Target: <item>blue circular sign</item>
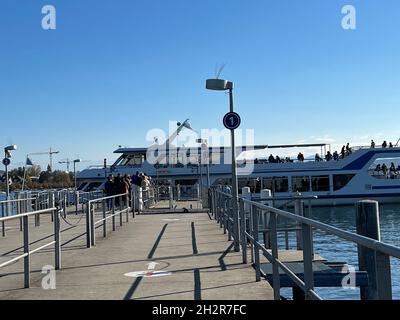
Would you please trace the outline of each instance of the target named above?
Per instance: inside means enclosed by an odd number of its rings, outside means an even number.
[[[233,112],[228,112],[224,117],[223,122],[225,127],[230,130],[234,130],[238,128],[239,127],[241,123],[241,119],[239,115],[237,113]]]
[[[6,158],[4,158],[2,162],[4,166],[6,166],[10,165],[11,162],[10,159]]]

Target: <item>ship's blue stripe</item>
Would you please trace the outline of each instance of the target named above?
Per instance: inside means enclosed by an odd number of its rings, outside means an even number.
[[[375,154],[382,153],[400,153],[399,149],[390,148],[389,149],[376,151],[370,151],[358,158],[353,161],[349,164],[344,167],[343,166],[343,170],[359,170],[363,168],[366,164]]]
[[[391,193],[381,194],[377,193],[379,194],[360,194],[340,195],[318,195],[318,199],[333,199],[338,198],[336,199],[345,198],[379,198],[396,197],[400,197],[400,193]]]
[[[389,193],[385,194],[360,194],[340,195],[319,195],[315,194],[318,196],[318,199],[334,199],[353,198],[380,198],[395,197],[399,197],[400,199],[400,193]],[[259,197],[255,197],[251,199],[254,200],[258,200],[260,199]]]
[[[392,186],[373,186],[372,189],[377,190],[392,189],[400,189],[400,185],[394,185]]]

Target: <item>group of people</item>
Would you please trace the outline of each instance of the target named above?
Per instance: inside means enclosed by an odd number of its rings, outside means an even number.
[[[122,176],[119,172],[116,176],[110,175],[108,176],[107,180],[104,185],[104,188],[106,196],[109,197],[118,195],[131,194],[132,186],[133,184],[139,187],[143,187],[143,191],[147,191],[151,184],[151,178],[143,173],[136,172],[132,177],[127,174]],[[116,206],[120,206],[120,201],[119,197],[115,197],[115,202]],[[108,202],[109,209],[111,209],[111,198]],[[123,204],[125,205],[126,197],[122,197]]]
[[[394,144],[393,146],[392,142],[389,142],[389,145],[386,140],[382,143],[382,148],[394,148]],[[371,140],[371,148],[375,148],[376,146],[375,142],[373,141],[375,140]]]
[[[352,148],[350,147],[350,143],[348,143],[342,147],[340,152],[336,151],[332,153],[328,150],[324,158],[317,153],[316,153],[314,158],[316,162],[331,161],[336,161],[340,159],[343,159],[348,156],[352,154],[353,152]],[[282,158],[271,154],[267,159],[255,159],[254,162],[255,164],[270,163],[285,163],[294,162],[294,160],[289,157]],[[394,148],[392,142],[387,143],[386,139],[382,144],[382,148]],[[304,162],[305,160],[304,154],[301,151],[297,156],[297,162]],[[371,149],[376,147],[374,140],[371,140]],[[244,163],[248,163],[253,161],[245,160]]]
[[[389,167],[389,169],[385,163],[381,164],[383,165],[379,164],[377,165],[374,171],[378,173],[379,174],[382,170],[383,175],[387,177],[388,179],[389,177],[394,178],[400,171],[400,164],[396,167],[393,161]]]

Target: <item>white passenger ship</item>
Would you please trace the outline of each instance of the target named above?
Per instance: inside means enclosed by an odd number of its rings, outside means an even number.
[[[240,168],[244,166],[243,162],[238,162],[238,169],[239,193],[244,186],[249,186],[254,194],[258,194],[261,189],[270,189],[276,197],[290,197],[299,192],[304,196],[311,195],[319,196],[316,205],[343,205],[352,204],[361,199],[372,199],[377,200],[381,203],[395,203],[400,202],[400,172],[376,170],[377,164],[385,164],[389,168],[392,162],[397,164],[400,157],[400,147],[387,148],[353,147],[351,154],[337,160],[325,161],[301,161],[293,160],[281,163],[270,163],[267,159],[271,153],[278,154],[287,148],[321,148],[321,159],[329,146],[325,144],[298,144],[273,146],[259,145],[249,147],[255,150],[264,150],[265,159],[260,158],[251,162],[253,169],[248,172],[241,172]],[[167,161],[153,164],[147,160],[148,148],[120,148],[114,151],[119,157],[112,166],[106,168],[102,167],[91,167],[80,172],[77,178],[80,183],[79,189],[87,191],[99,188],[109,174],[133,175],[137,172],[143,172],[158,184],[178,185],[188,193],[192,192],[199,183],[204,189],[207,185],[230,184],[231,178],[231,163],[224,163],[225,155],[231,153],[230,148],[223,147],[219,148],[211,147],[206,149],[208,160],[207,164],[199,165],[199,160],[204,153],[204,148],[195,148],[196,152],[191,154],[188,164],[183,164],[175,157],[169,156],[170,150],[177,150],[167,147],[185,127],[190,128],[186,120],[169,138],[165,144],[166,148],[164,153],[158,156]],[[240,147],[236,149],[238,155],[247,148]],[[247,160],[247,167],[251,161]]]

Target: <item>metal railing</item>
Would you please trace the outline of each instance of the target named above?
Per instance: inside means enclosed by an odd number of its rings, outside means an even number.
[[[0,217],[19,216],[24,213],[35,211],[39,211],[51,208],[54,203],[63,209],[63,215],[65,219],[67,215],[68,207],[75,206],[75,211],[76,215],[81,209],[84,213],[84,206],[89,201],[103,196],[103,191],[99,190],[88,192],[76,192],[72,189],[63,189],[61,190],[31,191],[16,192],[13,196],[13,199],[0,201]],[[1,222],[2,237],[6,237],[6,222],[5,220]],[[35,215],[35,225],[36,227],[40,226],[40,214]],[[20,220],[20,231],[23,231],[23,222],[21,217]]]
[[[62,193],[62,196],[51,193],[48,200],[49,206],[48,208],[6,216],[0,218],[0,222],[4,225],[7,222],[18,219],[22,220],[23,242],[23,254],[17,256],[0,264],[0,269],[4,268],[20,260],[24,259],[24,287],[29,289],[30,283],[30,256],[42,250],[54,245],[55,269],[60,271],[61,267],[60,219],[62,213],[65,209],[67,202],[62,200],[66,198],[66,193]],[[119,216],[119,225],[123,226],[123,214],[126,214],[126,222],[129,222],[129,216],[131,212],[134,219],[138,201],[138,192],[129,193],[116,195],[94,199],[89,199],[84,206],[85,210],[81,212],[86,219],[86,235],[87,248],[90,248],[96,244],[96,236],[95,232],[97,226],[103,226],[103,236],[107,237],[107,221],[112,218],[112,230],[116,231],[116,217]],[[54,240],[34,249],[30,250],[29,223],[29,217],[35,217],[35,226],[37,226],[36,222],[39,216],[50,213],[52,219]],[[96,220],[96,214],[101,213],[101,218]],[[23,201],[17,200],[1,201],[5,203],[15,201]],[[33,204],[39,197],[33,197]]]
[[[306,299],[322,299],[314,290],[314,278],[313,263],[314,259],[313,244],[313,229],[329,234],[356,244],[361,248],[371,249],[379,259],[380,263],[384,263],[384,268],[377,266],[377,278],[388,280],[384,275],[390,274],[390,257],[400,258],[400,248],[357,234],[311,219],[311,207],[303,212],[304,216],[299,215],[239,197],[239,210],[240,230],[236,235],[233,226],[232,195],[213,188],[212,193],[212,210],[214,217],[228,235],[229,239],[240,240],[243,263],[247,263],[248,242],[251,249],[251,258],[255,268],[256,281],[260,281],[262,272],[260,258],[260,252],[272,265],[272,273],[274,296],[275,300],[280,300],[280,269],[304,292]],[[299,224],[300,228],[299,234],[303,253],[304,280],[298,276],[283,262],[279,259],[278,230],[277,217],[289,220]],[[265,213],[269,215],[270,249],[266,248],[265,244],[260,241],[259,236],[260,231],[259,224],[259,216]],[[386,297],[391,297],[391,293],[385,287],[389,285],[381,280],[378,284]],[[303,207],[303,200],[296,199],[300,207]]]
[[[103,237],[107,237],[107,222],[110,218],[112,221],[112,231],[116,231],[116,217],[119,216],[120,226],[123,226],[123,215],[125,212],[127,224],[129,221],[129,213],[132,212],[132,217],[135,218],[135,196],[133,192],[132,193],[128,193],[104,197],[88,201],[86,208],[86,235],[87,249],[96,244],[96,226],[101,225],[103,226]],[[101,213],[103,218],[96,220],[96,213]],[[100,209],[100,212],[99,212],[95,209]]]
[[[17,219],[22,219],[23,223],[23,254],[13,258],[1,264],[0,265],[0,269],[5,267],[18,261],[24,258],[24,287],[29,289],[30,285],[30,256],[37,252],[46,248],[50,246],[54,245],[55,269],[58,270],[61,268],[61,257],[60,234],[60,220],[59,209],[55,207],[52,207],[47,209],[25,213],[21,214],[17,216],[12,216],[0,218],[1,223]],[[32,250],[30,249],[29,236],[29,217],[34,216],[45,214],[47,214],[50,213],[53,217],[53,222],[54,228],[53,230],[54,240],[46,244]]]

